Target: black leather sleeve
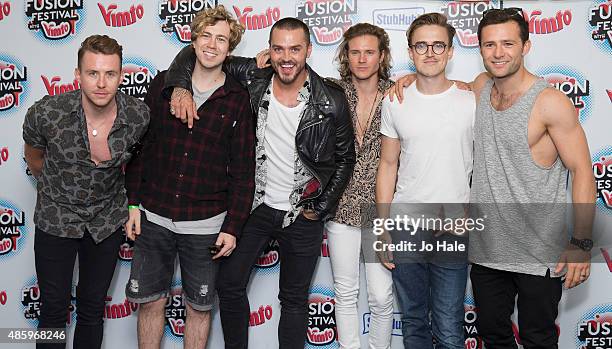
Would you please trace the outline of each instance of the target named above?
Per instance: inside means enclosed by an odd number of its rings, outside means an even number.
[[[196,56],[192,45],[188,45],[181,50],[175,57],[171,64],[167,72],[162,92],[165,97],[169,99],[175,87],[180,87],[189,90],[192,94],[192,85],[191,80],[193,71],[195,66]],[[256,59],[236,56],[229,56],[223,66],[225,72],[231,75],[245,87],[252,71],[257,68]]]
[[[175,57],[170,65],[165,77],[164,85],[162,91],[163,96],[170,99],[172,92],[175,87],[180,87],[188,90],[192,93],[192,85],[191,81],[192,75],[195,65],[196,56],[192,45],[188,45],[181,50]]]
[[[349,107],[343,92],[337,91],[334,97],[337,108],[335,116],[336,137],[335,152],[335,158],[336,168],[323,192],[317,199],[314,206],[314,210],[322,220],[328,220],[335,212],[338,202],[352,175],[356,160],[354,141],[354,134]]]
[[[257,64],[255,58],[251,58],[236,56],[229,56],[224,63],[223,68],[225,72],[229,74],[246,88],[247,82],[251,79],[251,75],[254,70],[257,69]]]

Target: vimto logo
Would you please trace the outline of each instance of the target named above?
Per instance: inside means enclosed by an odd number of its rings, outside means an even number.
[[[1,22],[4,18],[9,16],[11,12],[11,6],[10,2],[7,1],[5,2],[0,1],[0,20]]]
[[[264,249],[261,255],[256,259],[255,266],[256,270],[260,272],[265,274],[278,272],[279,266],[280,255],[279,250],[279,245],[277,240],[272,239]]]
[[[0,166],[9,160],[9,151],[7,147],[0,147]]]
[[[18,107],[27,93],[27,68],[21,64],[15,59],[9,56],[0,54],[0,115],[4,112],[6,112]]]
[[[113,27],[123,27],[131,25],[142,19],[144,15],[144,8],[142,4],[135,5],[133,3],[128,10],[117,10],[119,5],[115,4],[110,4],[106,7],[100,3],[97,3],[98,6],[106,26]]]
[[[75,37],[82,24],[85,13],[83,5],[83,0],[25,0],[25,14],[28,20],[27,25],[29,30],[34,31],[40,39],[55,41]]]
[[[275,22],[279,20],[281,16],[280,9],[277,7],[268,7],[264,12],[260,13],[253,13],[253,6],[247,6],[241,11],[239,7],[233,5],[233,9],[237,17],[241,24],[245,26],[246,30],[258,30],[266,28],[272,26]]]
[[[322,46],[338,44],[342,39],[343,33],[354,23],[351,17],[357,14],[357,0],[299,0],[296,4],[296,17],[301,20],[311,28],[315,43]]]
[[[104,319],[118,319],[128,317],[132,315],[138,309],[139,305],[136,303],[129,302],[126,298],[122,303],[118,303],[112,304],[112,296],[107,296],[105,300],[106,303],[104,313]]]
[[[9,256],[17,254],[20,250],[21,244],[27,234],[25,222],[25,216],[24,212],[11,203],[5,200],[0,200],[0,261]]]
[[[592,156],[593,170],[596,183],[597,197],[596,202],[596,206],[602,211],[612,215],[612,147],[608,147],[600,151],[599,151]]]
[[[213,8],[218,4],[218,0],[161,0],[159,4],[158,13],[162,32],[168,36],[176,44],[182,46],[186,43],[191,43],[191,35],[190,24],[197,13],[208,8]]]
[[[586,313],[583,316],[577,324],[576,337],[576,345],[577,349],[608,349],[612,348],[612,304],[605,304],[596,306]]]
[[[328,349],[337,348],[336,337],[337,339],[337,333],[335,319],[335,302],[333,290],[323,286],[312,286],[310,294],[308,304],[309,319],[307,333],[307,343],[306,348],[321,347]]]
[[[133,258],[134,241],[133,241],[126,237],[128,236],[124,236],[124,240],[122,244],[120,245],[118,255],[119,260],[123,263],[130,264]]]
[[[581,74],[570,67],[556,66],[543,68],[536,71],[536,75],[542,76],[544,79],[554,87],[565,94],[572,102],[578,114],[580,122],[584,123],[590,115],[591,111],[591,104],[590,81]]]
[[[54,76],[50,78],[44,75],[41,75],[41,78],[45,87],[46,91],[48,95],[53,96],[61,94],[67,92],[77,90],[80,88],[78,81],[75,77],[72,82],[68,82],[62,83],[60,76]]]
[[[272,319],[273,313],[273,309],[271,305],[262,305],[256,310],[250,312],[249,322],[249,326],[251,327],[263,325],[263,324]]]
[[[448,23],[450,24],[456,29],[457,37],[460,46],[468,48],[473,48],[478,47],[479,44],[477,34],[477,28],[482,18],[482,14],[487,10],[493,8],[498,8],[498,0],[492,1],[450,1],[447,5],[442,7],[441,11],[448,19]]]
[[[572,21],[572,10],[561,10],[557,11],[554,17],[542,17],[542,10],[532,10],[531,13],[524,11],[523,13],[525,18],[529,24],[529,32],[533,34],[548,34],[557,32],[562,30],[570,25]]]

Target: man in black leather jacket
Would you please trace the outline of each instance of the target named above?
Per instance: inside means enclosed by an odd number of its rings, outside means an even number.
[[[252,211],[232,256],[222,261],[218,286],[221,318],[226,348],[246,348],[248,344],[249,307],[246,289],[252,267],[265,245],[274,237],[279,243],[281,261],[279,298],[281,303],[281,315],[278,334],[279,348],[303,348],[308,324],[307,308],[309,288],[319,254],[323,231],[323,222],[333,215],[339,199],[350,178],[355,163],[354,134],[348,105],[343,91],[338,85],[317,75],[306,63],[311,51],[309,28],[304,23],[294,18],[284,18],[274,24],[270,32],[271,68],[258,69],[254,60],[235,56],[225,64],[225,69],[248,89],[252,108],[256,117],[256,188]],[[188,114],[195,115],[191,94],[191,78],[195,57],[193,49],[189,47],[181,51],[170,67],[166,79],[166,92],[171,93],[174,87],[172,112],[186,121]],[[194,124],[189,116],[189,128]]]

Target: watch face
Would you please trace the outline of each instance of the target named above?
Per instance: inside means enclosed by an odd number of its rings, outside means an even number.
[[[593,241],[589,239],[584,239],[583,241],[582,239],[583,248],[586,250],[591,250],[593,246]]]

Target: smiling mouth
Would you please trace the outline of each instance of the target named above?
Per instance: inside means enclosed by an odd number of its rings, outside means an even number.
[[[212,52],[203,51],[204,56],[208,57],[213,58],[217,56],[217,54]]]

